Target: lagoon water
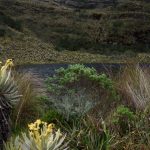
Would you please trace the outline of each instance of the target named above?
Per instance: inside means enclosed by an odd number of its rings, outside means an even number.
[[[30,64],[26,65],[18,66],[16,68],[17,71],[25,73],[33,73],[31,74],[37,75],[42,78],[47,78],[49,76],[53,76],[55,74],[55,70],[59,69],[61,67],[66,68],[71,64]],[[96,69],[98,71],[96,72],[103,73],[107,73],[105,74],[109,73],[107,74],[113,73],[121,69],[124,65],[122,64],[105,64],[99,63],[96,63],[92,64],[83,64],[88,67],[92,67]]]

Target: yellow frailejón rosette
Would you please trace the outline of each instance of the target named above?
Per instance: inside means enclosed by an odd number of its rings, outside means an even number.
[[[14,64],[12,59],[7,59],[5,63],[1,68],[0,72],[1,76],[4,76],[9,68],[10,71],[11,69],[14,65]],[[1,61],[0,64],[2,63]]]
[[[53,123],[49,124],[46,124],[48,123],[42,121],[39,119],[34,122],[35,123],[28,124],[29,132],[30,136],[34,139],[37,144],[39,148],[42,148],[42,139],[45,139],[46,141],[46,137],[47,139],[49,135],[54,134],[55,126]],[[61,132],[60,135],[61,137]]]

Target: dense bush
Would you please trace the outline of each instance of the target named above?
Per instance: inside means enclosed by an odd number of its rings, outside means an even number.
[[[134,114],[129,108],[122,105],[120,106],[116,109],[116,110],[113,115],[113,122],[116,126],[117,129],[118,127],[118,132],[121,134],[125,134],[129,133],[131,129],[135,118]]]
[[[0,27],[0,37],[1,37],[5,36],[6,32],[6,30],[4,28]]]
[[[61,51],[62,50],[67,50],[76,51],[84,47],[84,48],[88,48],[90,45],[89,41],[88,40],[85,36],[80,35],[80,36],[75,35],[73,36],[67,36],[65,35],[59,39],[58,38],[58,42],[56,42],[56,49]]]
[[[77,64],[75,65],[71,65],[67,67],[69,68],[61,68],[57,70],[56,71],[56,75],[52,76],[54,77],[49,77],[46,82],[49,92],[51,93],[49,97],[49,101],[51,102],[50,106],[55,108],[59,113],[63,115],[66,120],[68,120],[71,118],[78,117],[82,117],[92,109],[98,109],[98,105],[100,107],[104,101],[110,103],[110,105],[115,102],[116,99],[118,99],[118,96],[115,90],[113,83],[113,81],[104,74],[98,74],[94,68],[85,67],[84,65]],[[97,108],[94,107],[96,106]]]
[[[60,122],[64,120],[63,119],[62,115],[55,110],[53,109],[48,109],[50,110],[46,111],[47,112],[43,115],[42,120],[49,123],[54,122],[52,123],[57,123],[59,120]]]
[[[5,24],[11,27],[12,28],[13,28],[19,31],[22,31],[23,26],[22,28],[22,22],[20,20],[16,20],[12,18],[11,17],[6,15],[2,12],[0,12],[0,20],[1,24]]]
[[[99,85],[103,88],[107,90],[109,90],[113,93],[114,92],[113,83],[108,77],[104,74],[99,75],[95,69],[93,68],[86,67],[83,65],[77,64],[75,65],[70,65],[67,69],[61,68],[57,70],[56,71],[57,75],[52,77],[50,77],[47,79],[48,89],[51,90],[58,88],[64,88],[65,85],[74,83],[75,82],[82,82],[82,80],[87,79],[90,83],[90,81],[94,82]],[[59,86],[61,87],[58,87]]]

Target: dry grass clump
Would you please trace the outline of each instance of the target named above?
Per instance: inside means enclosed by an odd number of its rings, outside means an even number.
[[[145,150],[150,149],[150,143],[149,122],[149,118],[150,90],[150,81],[149,79],[150,75],[149,68],[143,66],[138,63],[137,64],[133,63],[126,65],[122,72],[120,74],[117,78],[116,84],[119,92],[120,94],[120,100],[121,100],[118,104],[118,105],[122,105],[113,110],[111,114],[112,115],[107,118],[108,124],[110,130],[115,136],[111,145],[111,149],[120,150],[124,149],[127,150],[134,150],[132,149],[139,150],[137,149]],[[130,119],[130,116],[132,116],[132,119]]]
[[[36,91],[33,86],[32,82],[32,78],[31,74],[27,73],[25,74],[15,73],[15,79],[18,85],[18,87],[19,91],[22,96],[20,101],[14,110],[12,115],[15,127],[15,128],[18,127],[26,125],[27,122],[32,121],[36,118],[38,118],[41,110],[40,105],[38,101],[36,95],[37,97]]]
[[[132,65],[127,65],[122,74],[121,75],[119,83],[119,89],[123,95],[123,96],[125,100],[128,104],[131,104],[135,106],[135,108],[140,109],[145,109],[149,103],[150,101],[150,79],[149,81],[150,75],[148,69],[144,69],[144,67],[142,68],[139,64],[135,65],[136,64],[130,64]]]

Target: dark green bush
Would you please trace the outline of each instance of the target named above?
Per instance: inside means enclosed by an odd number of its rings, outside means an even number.
[[[118,126],[118,131],[119,129],[120,134],[125,134],[129,132],[131,128],[135,117],[134,113],[130,110],[131,109],[125,106],[121,105],[122,106],[117,107],[116,111],[115,111],[113,119],[113,123],[117,125],[115,126]]]
[[[43,121],[50,123],[57,123],[57,121],[62,121],[63,119],[63,118],[56,110],[52,109],[51,109],[47,111],[42,118]]]
[[[5,36],[6,32],[6,30],[4,28],[0,28],[0,37],[1,37]]]
[[[56,45],[56,49],[59,50],[67,50],[76,51],[82,48],[86,49],[87,47],[87,50],[90,46],[91,48],[90,43],[86,37],[81,35],[80,36],[74,35],[76,36],[64,35],[64,36],[57,40]]]
[[[19,20],[14,19],[9,16],[6,15],[2,12],[0,12],[0,22],[9,26],[12,28],[13,28],[19,31],[22,31],[23,26],[22,28],[22,22]]]

